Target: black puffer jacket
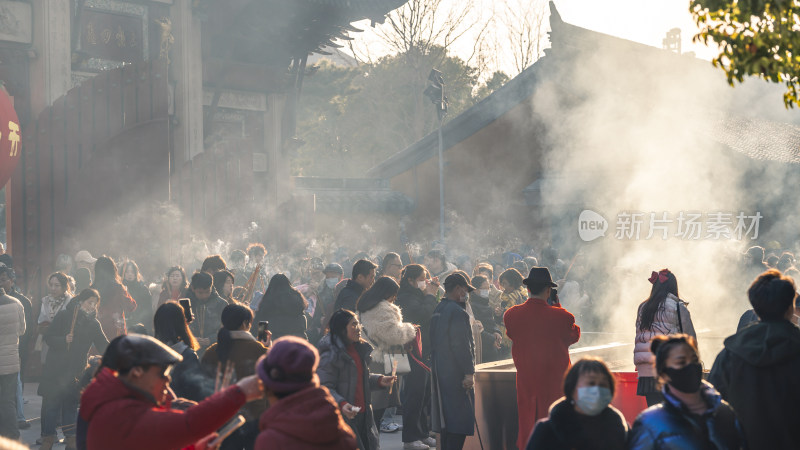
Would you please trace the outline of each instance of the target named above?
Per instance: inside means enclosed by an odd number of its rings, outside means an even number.
[[[690,413],[684,405],[669,392],[669,387],[665,386],[663,392],[665,399],[661,404],[655,405],[642,412],[634,423],[629,435],[628,449],[635,450],[734,450],[746,448],[741,428],[732,408],[708,382],[702,382],[701,394],[710,406],[708,410],[700,416]]]
[[[755,449],[768,448],[800,448],[800,409],[797,404],[800,394],[798,379],[800,372],[800,330],[790,322],[784,319],[777,321],[761,321],[746,327],[724,341],[724,348],[717,357],[712,368],[709,379],[736,411],[742,426],[749,448]]]
[[[625,448],[628,426],[621,412],[610,405],[595,417],[577,413],[573,404],[563,396],[558,402],[554,403],[550,410],[549,418],[538,421],[525,450],[556,450],[565,449],[588,450],[612,450]]]
[[[420,326],[420,330],[422,338],[422,353],[423,361],[429,360],[431,351],[430,342],[430,324],[433,313],[438,303],[436,297],[431,294],[426,294],[421,290],[404,282],[400,286],[395,303],[401,310],[405,322],[413,323]]]

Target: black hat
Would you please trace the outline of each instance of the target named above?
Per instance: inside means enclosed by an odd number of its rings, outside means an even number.
[[[461,286],[467,287],[469,292],[476,290],[467,280],[462,274],[458,273],[454,273],[446,277],[444,283],[445,291],[450,292],[452,287]]]
[[[129,370],[134,367],[139,366],[153,365],[168,366],[176,364],[182,360],[182,356],[172,349],[161,342],[149,336],[136,334],[128,334],[120,339],[115,347],[116,353],[116,364],[119,370]]]
[[[323,271],[325,273],[337,273],[341,275],[343,275],[343,269],[341,265],[337,263],[333,263],[326,265]]]
[[[523,284],[529,287],[557,287],[557,284],[553,282],[549,269],[546,267],[534,267],[530,269],[528,277],[523,280]]]

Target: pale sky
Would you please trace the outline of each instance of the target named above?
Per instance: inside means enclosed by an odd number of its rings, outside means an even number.
[[[682,52],[694,51],[697,57],[710,60],[715,53],[703,45],[695,45],[691,41],[697,29],[689,12],[689,0],[556,0],[556,7],[565,22],[587,29],[661,48],[663,39],[667,31],[676,27],[682,29]],[[366,32],[351,34],[359,45],[368,46],[372,56],[388,52],[382,45],[369,24],[363,22],[357,25],[364,28]],[[476,13],[481,15],[480,21],[492,16],[493,8],[502,3],[497,0],[472,0],[476,5]],[[472,52],[474,37],[468,34],[457,41],[453,48],[456,54],[466,59]],[[501,55],[497,64],[509,73],[513,72],[509,58]],[[443,0],[443,7],[448,8],[458,7],[465,0]],[[533,2],[546,4],[546,0],[504,0],[514,2]]]

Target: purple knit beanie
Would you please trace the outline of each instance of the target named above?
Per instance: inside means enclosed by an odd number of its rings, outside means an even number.
[[[311,386],[319,386],[319,381],[316,371],[319,360],[319,356],[317,350],[305,340],[292,336],[286,336],[275,341],[267,354],[261,357],[256,364],[257,373],[266,388],[277,393],[289,393],[298,391]]]

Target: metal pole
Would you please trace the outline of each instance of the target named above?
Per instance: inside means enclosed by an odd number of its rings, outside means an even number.
[[[443,134],[442,129],[443,127],[444,115],[441,113],[440,124],[438,131],[438,136],[439,144],[438,148],[439,168],[439,186],[440,208],[440,242],[443,246],[445,237],[445,217],[444,194],[444,180],[443,178],[444,174],[443,151]]]

